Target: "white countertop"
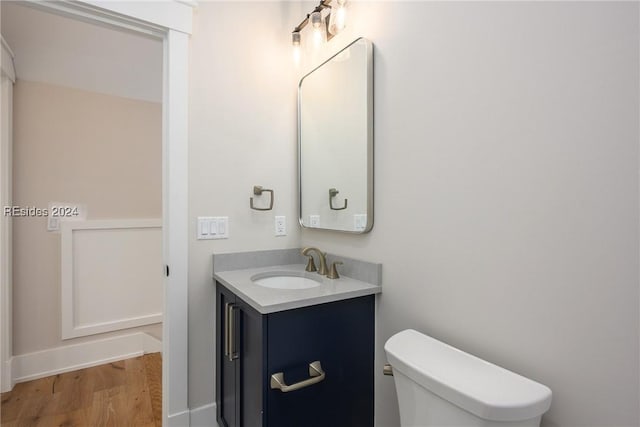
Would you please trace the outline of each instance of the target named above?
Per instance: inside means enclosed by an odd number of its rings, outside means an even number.
[[[214,278],[220,282],[261,314],[266,314],[352,298],[381,293],[382,287],[343,276],[338,279],[329,279],[314,272],[308,273],[304,271],[304,264],[294,264],[218,272],[214,272]],[[305,289],[279,289],[267,288],[256,284],[250,279],[253,275],[272,271],[293,271],[300,272],[321,281],[321,285],[313,288]]]

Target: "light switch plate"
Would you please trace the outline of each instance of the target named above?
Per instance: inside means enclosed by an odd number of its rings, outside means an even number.
[[[228,217],[197,217],[197,239],[200,240],[221,239],[225,239],[229,237],[229,230]]]
[[[47,226],[47,230],[50,231],[59,231],[60,225],[60,218],[57,216],[49,216],[48,219]]]
[[[60,232],[60,226],[62,222],[75,221],[83,221],[87,219],[87,207],[85,204],[64,202],[49,202],[47,210],[47,231],[58,233]]]

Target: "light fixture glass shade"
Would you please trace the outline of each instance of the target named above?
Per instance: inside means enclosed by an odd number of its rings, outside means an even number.
[[[321,45],[326,41],[326,30],[324,20],[320,11],[312,12],[310,16],[311,27],[312,33],[311,37],[313,46],[317,48]]]
[[[329,20],[329,25],[328,29],[331,34],[335,35],[342,31],[346,26],[346,0],[337,0],[335,5],[331,7],[331,12]]]
[[[292,33],[292,37],[293,55],[294,63],[297,64],[300,62],[301,50],[301,35],[299,31],[295,31]]]

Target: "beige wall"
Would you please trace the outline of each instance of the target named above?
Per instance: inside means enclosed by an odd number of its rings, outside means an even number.
[[[329,44],[333,50],[360,35],[370,38],[375,46],[375,225],[370,235],[356,236],[312,230],[300,234],[296,227],[295,89],[297,81],[291,62],[290,31],[315,3],[199,3],[191,45],[190,210],[192,237],[197,215],[230,215],[232,237],[225,241],[194,241],[190,245],[190,407],[213,402],[213,297],[210,253],[285,247],[313,244],[332,252],[383,263],[384,287],[378,311],[376,389],[376,425],[382,427],[399,425],[393,380],[382,376],[383,343],[393,332],[412,327],[549,385],[555,392],[551,410],[544,419],[544,426],[630,426],[639,424],[638,159],[638,3],[593,2],[351,2],[349,29]],[[276,187],[276,210],[289,218],[289,237],[282,239],[272,237],[273,215],[250,212],[247,199],[254,183]]]
[[[82,203],[86,205],[89,219],[160,218],[161,211],[161,104],[128,99],[40,83],[18,80],[14,94],[14,145],[13,196],[15,205],[47,208],[49,201]],[[47,232],[46,217],[14,218],[13,300],[14,332],[14,356],[94,338],[61,341],[60,324],[60,234]],[[160,337],[160,326],[141,328]]]

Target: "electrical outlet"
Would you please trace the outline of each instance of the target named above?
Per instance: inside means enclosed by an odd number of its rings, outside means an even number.
[[[282,236],[286,235],[286,217],[284,216],[275,216],[275,236]]]
[[[364,231],[366,227],[367,221],[367,215],[365,214],[354,214],[354,227],[355,231]]]
[[[320,227],[320,215],[309,215],[309,227],[316,228]]]

